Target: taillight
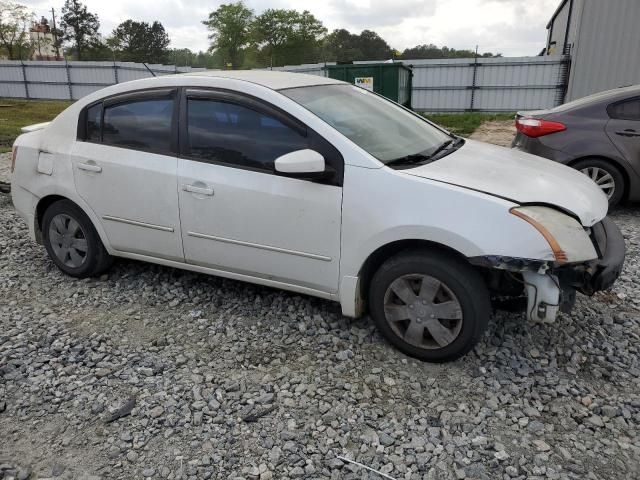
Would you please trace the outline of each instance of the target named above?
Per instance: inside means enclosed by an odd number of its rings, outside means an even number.
[[[566,126],[559,122],[548,121],[543,119],[537,119],[529,117],[518,117],[516,120],[516,127],[519,132],[529,137],[535,138],[567,130]]]
[[[11,169],[10,169],[12,174],[13,173],[15,168],[15,163],[17,155],[17,148],[18,147],[14,146],[12,148],[12,156]]]

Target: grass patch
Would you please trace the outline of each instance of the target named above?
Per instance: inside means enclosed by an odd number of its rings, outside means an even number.
[[[5,99],[0,98],[0,153],[10,151],[12,145],[16,138],[21,133],[20,129],[25,126],[49,121],[56,117],[60,112],[73,103],[69,101]]]
[[[424,114],[425,117],[455,134],[465,137],[469,136],[483,123],[487,121],[510,120],[514,119],[516,113],[485,114],[487,113],[468,112],[470,113],[450,114]]]

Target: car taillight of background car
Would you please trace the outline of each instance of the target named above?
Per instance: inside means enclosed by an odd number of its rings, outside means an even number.
[[[530,117],[518,116],[516,119],[516,129],[523,134],[532,138],[536,138],[566,130],[566,126],[559,122],[548,121],[543,119],[538,119]]]

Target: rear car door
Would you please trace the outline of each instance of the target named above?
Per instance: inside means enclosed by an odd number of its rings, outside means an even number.
[[[72,152],[74,177],[77,191],[100,219],[112,248],[120,251],[180,261],[184,261],[180,232],[177,187],[177,89],[154,89],[112,97],[88,106],[81,116],[78,137]]]
[[[324,292],[336,292],[338,285],[343,163],[340,153],[317,134],[276,108],[255,98],[226,91],[186,90],[182,102],[180,128],[179,195],[184,251],[188,263],[288,284]],[[335,173],[330,179],[321,182],[277,175],[274,169],[274,160],[284,154],[309,148],[320,152]]]
[[[640,98],[634,98],[614,103],[607,108],[610,119],[606,126],[607,134],[616,147],[636,172],[640,175]]]

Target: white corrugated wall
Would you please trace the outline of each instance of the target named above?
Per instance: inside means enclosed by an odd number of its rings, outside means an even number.
[[[572,65],[567,100],[579,98],[601,91],[627,85],[640,84],[640,0],[583,0],[575,13],[578,29],[576,42],[572,50]]]
[[[559,83],[563,66],[563,57],[541,57],[459,59],[437,60],[403,60],[404,65],[413,66],[412,108],[418,111],[432,112],[493,111],[512,111],[554,107],[562,96],[562,87]],[[151,76],[149,70],[142,64],[118,62],[38,62],[0,61],[0,97],[67,99],[77,99],[105,86]],[[325,64],[306,64],[280,67],[273,69],[326,76]],[[177,72],[174,66],[147,65],[156,75],[171,74]],[[190,71],[181,66],[177,71]]]
[[[147,77],[201,70],[188,67],[177,67],[166,65],[158,65],[124,62],[93,62],[29,61],[16,61],[0,60],[0,97],[17,98],[76,100],[106,86],[131,80]]]

